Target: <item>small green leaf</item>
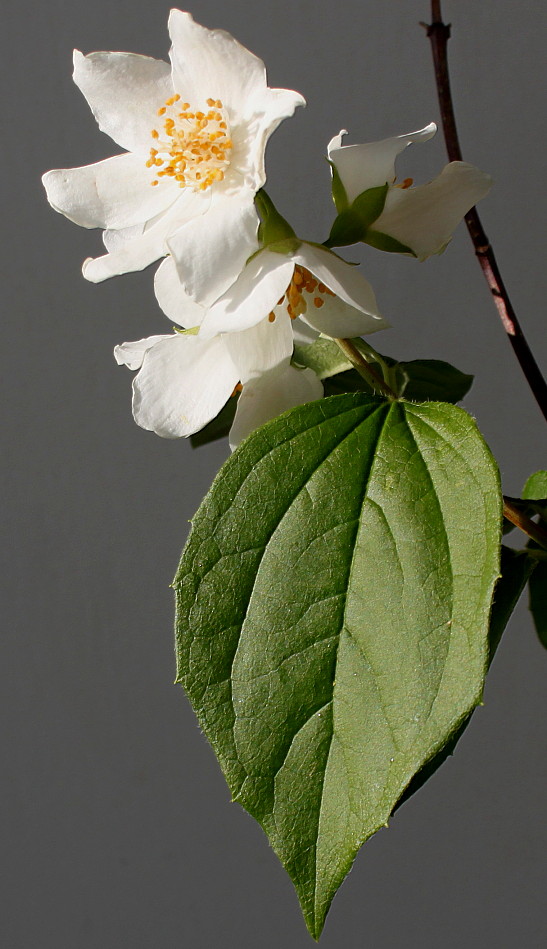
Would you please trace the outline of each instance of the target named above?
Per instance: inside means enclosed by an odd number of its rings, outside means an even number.
[[[543,500],[547,499],[547,471],[543,470],[540,470],[530,476],[526,482],[522,494],[523,499],[532,500]]]
[[[331,169],[332,175],[332,196],[336,209],[339,213],[349,207],[349,203],[346,190],[344,186],[336,166],[332,161],[327,158],[327,161]]]
[[[287,239],[296,238],[296,234],[290,224],[281,215],[277,210],[272,200],[264,189],[260,189],[255,196],[255,204],[261,220],[258,231],[258,238],[260,243],[265,246],[285,241]]]
[[[543,646],[547,649],[547,561],[537,561],[533,572],[529,580],[529,608],[532,615],[536,631],[539,639]]]
[[[234,797],[260,822],[294,882],[310,932],[317,939],[332,899],[362,843],[389,819],[390,813],[414,775],[444,746],[481,699],[488,650],[488,623],[493,584],[499,572],[501,497],[497,468],[471,417],[449,404],[388,403],[360,393],[319,400],[286,413],[253,433],[225,463],[195,518],[174,585],[177,598],[177,674],[218,757]]]
[[[439,401],[457,403],[464,397],[471,387],[474,377],[461,371],[444,361],[423,359],[399,362],[391,357],[378,354],[385,364],[396,371],[394,380],[390,383],[399,396],[411,401]],[[300,365],[310,367],[323,379],[329,378],[339,373],[343,374],[341,378],[332,384],[328,394],[359,390],[371,392],[370,388],[358,373],[349,374],[352,365],[343,355],[335,342],[320,338],[309,346],[295,346],[295,362]],[[360,349],[361,339],[356,338],[351,341]],[[380,364],[374,364],[382,374]]]
[[[292,362],[299,367],[310,368],[315,372],[319,379],[324,379],[353,368],[351,363],[336,343],[329,339],[320,337],[310,344],[295,344]]]
[[[368,229],[364,238],[364,242],[380,250],[388,252],[406,254],[415,257],[417,256],[412,249],[393,238],[372,229]]]
[[[193,448],[197,448],[211,442],[227,436],[231,428],[235,415],[238,399],[238,394],[230,398],[217,416],[207,424],[204,428],[190,436],[190,441]]]
[[[473,375],[464,373],[448,363],[440,360],[426,359],[399,363],[409,379],[403,392],[405,398],[414,401],[422,401],[427,400],[457,403],[468,393],[473,381]]]

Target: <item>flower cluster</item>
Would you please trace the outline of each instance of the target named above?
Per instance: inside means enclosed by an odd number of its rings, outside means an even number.
[[[125,152],[89,166],[49,171],[43,179],[50,205],[74,222],[88,228],[102,228],[107,254],[84,262],[83,275],[94,282],[141,269],[164,257],[154,279],[158,303],[175,328],[174,332],[116,346],[116,361],[138,372],[133,381],[133,414],[138,424],[165,437],[189,436],[213,420],[232,396],[239,396],[229,442],[234,446],[252,430],[290,407],[321,397],[324,388],[313,371],[291,365],[295,341],[310,343],[319,335],[335,338],[362,336],[386,327],[369,282],[330,248],[361,240],[382,249],[409,253],[421,259],[442,251],[463,214],[488,191],[490,179],[468,163],[452,162],[431,183],[413,188],[409,179],[396,183],[394,160],[407,145],[431,138],[436,126],[376,143],[343,147],[339,133],[328,145],[338,217],[329,240],[320,245],[297,239],[293,232],[269,234],[260,225],[256,197],[265,183],[264,152],[270,134],[305,101],[297,91],[268,88],[264,64],[227,33],[198,26],[189,13],[173,10],[169,16],[170,63],[125,52],[74,53],[74,80],[87,100],[99,125]]]

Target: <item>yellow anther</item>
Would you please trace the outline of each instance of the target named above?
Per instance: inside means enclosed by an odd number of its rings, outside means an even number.
[[[176,180],[180,187],[189,187],[195,190],[204,190],[216,182],[223,180],[226,168],[230,161],[230,153],[233,146],[228,136],[228,126],[224,114],[218,110],[223,108],[221,100],[211,98],[206,101],[210,111],[206,114],[202,111],[189,111],[190,103],[182,102],[179,93],[168,98],[165,103],[158,111],[158,115],[165,116],[162,131],[152,130],[151,135],[156,147],[152,149],[146,163],[147,167],[159,166],[162,170],[156,172],[156,178],[168,176]],[[180,103],[175,109],[175,103]]]
[[[268,320],[271,324],[272,323],[275,321],[276,317],[274,312],[270,312],[268,316]]]
[[[152,187],[153,186],[157,186],[159,183],[160,182],[156,179],[151,182]]]
[[[322,307],[324,304],[324,300],[320,297],[315,297],[313,301],[314,302],[314,306],[318,308]]]

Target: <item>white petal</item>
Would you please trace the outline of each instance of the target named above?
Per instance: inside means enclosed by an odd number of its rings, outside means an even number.
[[[210,196],[205,193],[195,193],[188,189],[181,190],[181,194],[165,213],[158,216],[146,224],[141,233],[122,235],[119,240],[111,242],[109,237],[108,246],[114,245],[112,252],[99,258],[88,258],[83,265],[83,273],[85,278],[93,282],[100,282],[116,275],[143,269],[168,253],[167,238],[185,222],[203,213],[209,206]]]
[[[154,176],[142,158],[126,152],[91,165],[69,169],[58,169],[47,172],[42,179],[50,205],[75,223],[87,228],[100,228],[120,229],[141,224],[163,212],[179,197],[177,188],[172,182],[162,181],[158,187],[150,186]]]
[[[446,165],[441,174],[428,184],[407,189],[393,188],[388,194],[384,210],[373,226],[375,230],[389,235],[412,249],[419,259],[424,259],[431,255],[442,251],[450,239],[454,230],[467,211],[490,190],[492,179],[474,166],[464,162],[454,162]]]
[[[199,219],[191,221],[171,236],[168,245],[177,265],[179,276],[188,294],[205,306],[209,305],[219,298],[234,282],[242,270],[247,259],[258,249],[257,232],[259,221],[254,204],[254,194],[246,191],[241,195],[231,197],[223,196],[212,200],[210,209]]]
[[[147,351],[140,371],[133,381],[133,415],[138,425],[163,437],[173,438],[187,436],[201,429],[217,415],[228,399],[238,381],[238,374],[221,339],[217,338],[206,342],[195,336],[175,335],[160,341]]]
[[[240,109],[243,103],[258,89],[267,87],[264,63],[239,43],[228,33],[221,30],[210,30],[194,22],[191,14],[177,10],[171,10],[168,26],[173,45],[170,54],[173,67],[173,84],[176,91],[195,107],[203,105],[208,97],[219,98],[230,113],[235,109]]]
[[[168,335],[159,335],[146,338],[131,342],[125,342],[119,345],[114,348],[114,356],[118,365],[124,365],[131,370],[138,370],[142,365],[146,352],[161,340],[172,338],[172,333]]]
[[[318,337],[320,335],[318,331],[313,329],[309,324],[303,321],[301,317],[298,317],[292,321],[293,327],[293,336],[295,344],[304,345],[309,345],[315,341]]]
[[[373,289],[356,267],[352,266],[330,252],[303,242],[294,258],[296,262],[310,271],[335,294],[338,299],[349,306],[345,309],[334,302],[328,308],[326,304],[312,314],[310,305],[304,317],[310,325],[329,336],[353,336],[371,332],[389,325],[385,323],[379,313]],[[332,313],[333,321],[328,317]]]
[[[109,253],[114,253],[127,242],[141,236],[144,232],[145,224],[139,224],[131,227],[115,230],[111,230],[107,229],[103,231],[102,237],[104,245]]]
[[[269,315],[285,292],[291,280],[294,269],[294,261],[280,254],[265,250],[259,253],[248,263],[238,279],[230,288],[208,311],[200,330],[200,337],[207,339],[219,333],[239,332],[255,325]]]
[[[244,438],[261,425],[291,408],[322,397],[323,393],[323,385],[311,369],[299,370],[289,366],[275,368],[252,379],[245,385],[239,398],[235,417],[230,433],[230,446],[233,450]]]
[[[349,305],[336,296],[325,295],[324,304],[321,308],[316,308],[312,303],[308,301],[307,311],[302,317],[312,328],[325,336],[347,338],[368,335],[377,331],[389,328],[390,324],[382,318],[374,318]]]
[[[122,147],[130,151],[148,152],[153,143],[151,131],[158,123],[157,111],[173,93],[170,67],[166,62],[137,54],[118,52],[95,52],[85,56],[76,49],[74,55],[74,80],[88,102],[101,129]]]
[[[434,135],[437,127],[433,122],[421,130],[375,142],[349,146],[341,146],[342,135],[347,134],[344,130],[330,141],[328,147],[328,157],[335,165],[346,190],[350,203],[364,191],[393,181],[395,177],[395,159],[410,143],[427,141]]]
[[[187,329],[200,325],[204,317],[205,309],[188,295],[181,283],[173,258],[168,255],[157,270],[154,279],[154,289],[159,305],[168,318],[175,323]]]
[[[234,167],[238,174],[242,175],[247,185],[256,191],[264,184],[266,177],[264,160],[266,146],[270,136],[284,119],[293,115],[296,108],[305,105],[305,99],[298,93],[290,90],[267,88],[263,90],[258,90],[252,98],[242,103],[242,119],[232,128],[232,138],[234,145],[232,158]]]
[[[224,337],[227,348],[238,371],[240,381],[244,384],[253,377],[274,368],[284,362],[288,365],[293,351],[293,336],[291,322],[287,312],[276,315],[275,321],[271,322],[266,318],[252,327],[240,333],[229,333]]]

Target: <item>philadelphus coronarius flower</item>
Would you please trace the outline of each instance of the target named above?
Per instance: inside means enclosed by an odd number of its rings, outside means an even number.
[[[489,192],[492,182],[491,178],[472,165],[465,162],[454,162],[447,164],[438,176],[427,184],[412,187],[412,179],[405,179],[397,185],[395,174],[395,159],[409,144],[428,141],[437,131],[435,123],[431,123],[421,130],[371,143],[342,146],[342,137],[348,133],[344,129],[328,144],[328,158],[336,169],[346,192],[349,205],[365,191],[388,184],[384,208],[371,226],[370,243],[385,235],[407,248],[422,260],[443,250],[450,239],[455,228],[467,211]]]
[[[158,302],[170,320],[192,331],[152,337],[118,346],[113,350],[117,362],[139,371],[133,381],[133,414],[136,422],[142,427],[164,437],[173,438],[190,435],[202,428],[218,414],[230,397],[242,389],[229,439],[232,448],[253,430],[271,418],[296,405],[319,398],[323,393],[323,386],[311,370],[299,370],[290,365],[293,348],[293,331],[288,311],[273,321],[262,319],[249,329],[204,339],[197,332],[208,311],[186,294],[180,283],[173,258],[168,256],[156,273],[155,289]]]
[[[329,251],[302,243],[290,258],[267,250],[260,251],[247,265],[232,287],[208,309],[195,302],[182,288],[174,260],[169,256],[158,269],[155,280],[156,297],[167,316],[182,327],[199,330],[195,335],[180,332],[122,344],[114,349],[117,362],[139,371],[133,382],[133,412],[136,423],[165,437],[187,436],[203,428],[220,411],[234,391],[242,389],[229,439],[232,448],[258,426],[292,407],[322,397],[323,386],[311,369],[299,370],[290,365],[294,341],[293,328],[303,323],[316,334],[353,336],[381,329],[389,325],[379,316],[372,288],[360,274]]]
[[[264,153],[269,135],[305,100],[295,91],[268,88],[264,64],[225,31],[207,29],[195,23],[190,13],[171,10],[168,27],[172,43],[170,53],[171,65],[145,56],[120,52],[74,53],[74,81],[85,96],[101,128],[126,152],[89,166],[49,171],[43,179],[50,204],[72,221],[87,228],[103,228],[107,255],[84,262],[84,277],[96,283],[114,275],[141,269],[170,252],[185,263],[184,279],[188,292],[202,300],[215,299],[232,283],[248,256],[257,248],[256,234],[258,221],[252,199],[265,180]]]

